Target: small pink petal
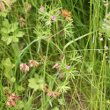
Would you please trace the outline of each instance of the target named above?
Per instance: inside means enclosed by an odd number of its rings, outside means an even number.
[[[47,95],[47,96],[51,97],[52,96],[52,92],[48,92]]]
[[[14,100],[12,100],[11,103],[12,106],[14,107],[16,104]]]
[[[52,21],[56,21],[56,16],[52,15],[54,16],[51,17]]]
[[[39,65],[39,63],[35,60],[29,60],[29,65],[30,69],[32,67],[38,67]]]
[[[10,101],[7,101],[6,105],[9,107],[11,106]]]
[[[26,73],[27,72],[29,71],[29,67],[24,63],[21,63],[20,65],[20,69],[21,71]]]
[[[57,63],[51,68],[55,69],[59,69],[60,68],[60,64]]]
[[[70,66],[68,65],[67,64],[66,69],[70,69]]]

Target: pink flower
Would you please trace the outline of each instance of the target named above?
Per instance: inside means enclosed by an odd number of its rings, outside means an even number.
[[[56,21],[56,16],[52,15],[54,16],[51,17],[52,21]]]
[[[11,105],[10,100],[9,102],[8,100],[6,104],[9,108]]]
[[[22,63],[20,65],[20,70],[23,72],[27,73],[29,70],[29,66],[26,65],[28,64]]]
[[[14,107],[16,104],[16,100],[20,98],[20,96],[17,96],[14,92],[12,95],[8,94],[8,97],[6,105],[9,107],[12,107],[10,106]]]
[[[39,63],[35,60],[29,60],[29,67],[36,67],[36,69],[39,65]]]
[[[57,63],[51,68],[59,70],[60,68],[60,64]]]
[[[15,100],[9,100],[9,98],[6,104],[8,107],[12,107],[10,106],[14,107],[16,105]]]
[[[48,91],[47,94],[47,96],[51,97],[56,98],[60,95],[60,93],[56,91]]]
[[[27,2],[24,3],[24,8],[26,13],[30,11],[32,7],[31,4],[30,4]]]
[[[14,100],[11,100],[11,104],[13,108],[16,104]]]
[[[70,66],[68,65],[66,65],[66,69],[70,69]]]

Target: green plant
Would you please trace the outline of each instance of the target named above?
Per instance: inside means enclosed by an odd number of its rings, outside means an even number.
[[[25,32],[19,31],[18,27],[18,23],[17,22],[11,23],[9,23],[8,19],[5,19],[3,22],[3,23],[0,33],[1,31],[1,37],[2,35],[1,41],[2,39],[5,43],[6,42],[7,45],[9,45],[9,44],[14,42],[18,42],[20,37],[23,37],[24,33]]]
[[[109,76],[110,66],[109,36],[110,32],[109,30],[110,26],[109,4],[109,0],[104,1],[96,0],[79,0],[41,0],[37,1],[33,0],[1,0],[0,3],[0,51],[0,106],[0,110],[66,110],[110,110],[110,80]]]

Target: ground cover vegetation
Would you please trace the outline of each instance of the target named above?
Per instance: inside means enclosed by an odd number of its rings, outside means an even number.
[[[110,0],[0,0],[0,110],[110,110],[110,45]]]

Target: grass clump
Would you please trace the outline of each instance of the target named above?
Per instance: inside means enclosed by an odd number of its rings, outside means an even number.
[[[109,23],[110,19],[109,8],[109,1],[92,0],[86,1],[88,0],[77,1],[79,0],[55,0],[41,0],[37,1],[33,0],[1,0],[0,3],[0,51],[0,106],[0,110],[74,110],[110,110],[110,89],[109,87],[110,83],[109,72],[110,68],[109,61],[109,44],[110,38],[109,33]]]

